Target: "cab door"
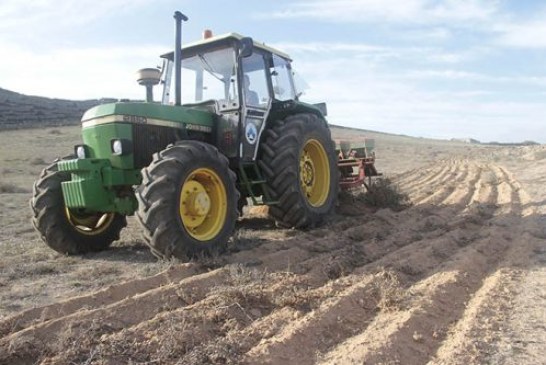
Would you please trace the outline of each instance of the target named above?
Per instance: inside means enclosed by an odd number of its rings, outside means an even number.
[[[254,161],[257,156],[259,141],[262,133],[265,128],[266,121],[270,110],[272,101],[270,81],[265,64],[264,54],[259,49],[254,49],[253,55],[241,59],[241,72],[239,72],[239,83],[241,86],[241,103],[240,144],[240,156],[243,161]]]

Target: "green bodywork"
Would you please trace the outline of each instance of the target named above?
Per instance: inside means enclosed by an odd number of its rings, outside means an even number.
[[[83,115],[82,122],[84,122],[101,117],[112,115],[117,115],[136,116],[173,122],[182,124],[213,126],[213,116],[211,113],[182,106],[167,105],[154,103],[136,102],[122,102],[120,103],[103,104],[90,109]]]
[[[116,193],[116,187],[130,186],[139,184],[141,180],[140,171],[131,169],[125,170],[114,168],[108,159],[95,159],[88,158],[84,159],[77,159],[62,161],[58,162],[58,170],[71,173],[71,181],[62,182],[63,194],[66,206],[70,208],[84,208],[89,211],[116,212],[123,214],[132,214],[137,207],[136,201],[132,195],[120,196]]]
[[[299,101],[290,100],[282,102],[273,103],[271,109],[268,119],[269,120],[285,119],[288,116],[300,113],[311,113],[315,114],[324,120],[324,117],[320,109],[314,105]]]
[[[135,166],[134,148],[119,155],[112,153],[112,140],[124,140],[129,146],[133,146],[134,131],[135,125],[146,125],[172,128],[185,137],[189,131],[197,131],[211,134],[214,124],[214,115],[208,112],[185,107],[148,103],[117,103],[100,105],[89,110],[83,116],[82,138],[87,158],[58,161],[58,170],[71,173],[71,179],[62,183],[62,187],[65,203],[68,208],[77,208],[92,212],[116,212],[129,215],[134,213],[138,206],[131,187],[141,183],[140,169]]]

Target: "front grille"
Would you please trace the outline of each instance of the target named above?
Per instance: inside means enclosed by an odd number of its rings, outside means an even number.
[[[165,148],[167,145],[176,141],[175,130],[174,128],[158,126],[134,124],[133,127],[133,143],[135,168],[140,169],[151,164],[153,153],[158,152]]]

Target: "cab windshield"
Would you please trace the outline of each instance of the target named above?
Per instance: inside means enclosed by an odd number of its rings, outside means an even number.
[[[229,105],[238,105],[237,83],[236,70],[236,56],[233,48],[225,48],[208,52],[199,53],[191,57],[182,59],[181,85],[182,91],[182,104],[197,103],[209,100],[227,101]]]

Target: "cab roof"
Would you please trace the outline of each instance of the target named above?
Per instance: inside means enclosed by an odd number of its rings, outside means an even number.
[[[219,35],[189,43],[182,47],[182,53],[190,51],[200,47],[216,43],[220,43],[229,39],[234,39],[239,41],[245,37],[237,33],[230,33]],[[277,55],[290,61],[292,60],[289,55],[285,53],[267,45],[264,43],[253,40],[254,46],[255,47]],[[170,52],[160,56],[163,58],[174,59],[174,52]]]

